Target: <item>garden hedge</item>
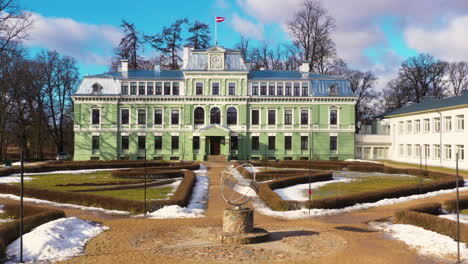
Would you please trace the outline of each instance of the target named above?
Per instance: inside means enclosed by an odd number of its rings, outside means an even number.
[[[29,232],[33,229],[38,226],[57,219],[65,217],[65,213],[61,210],[53,209],[49,209],[35,206],[25,205],[24,208],[25,217],[23,218],[24,230],[25,233]],[[5,223],[0,225],[0,259],[5,258],[5,254],[6,246],[8,245],[18,238],[20,234],[19,231],[20,223],[19,219],[13,220],[15,221]],[[20,204],[17,202],[1,202],[4,206],[3,209],[7,215],[11,216],[15,218],[19,218]]]
[[[454,198],[455,199],[446,200],[443,205],[445,210],[449,212],[456,212],[456,204],[457,200]],[[462,195],[464,196],[460,196],[459,203],[459,209],[461,210],[468,209],[468,195]]]

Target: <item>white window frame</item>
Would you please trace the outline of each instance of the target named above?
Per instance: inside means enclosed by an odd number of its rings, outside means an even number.
[[[451,116],[447,116],[445,117],[444,118],[444,131],[448,132],[452,131],[452,118]]]
[[[456,115],[457,129],[455,130],[460,131],[464,131],[465,122],[464,117],[464,115],[463,114],[459,115]]]
[[[216,95],[214,94],[213,93],[213,88],[215,87],[213,87],[216,82],[218,85],[218,94],[215,96],[220,96],[221,94],[221,82],[217,81],[213,81],[212,83],[211,81],[211,90],[210,95]]]
[[[261,110],[260,108],[251,108],[250,113],[250,125],[254,126],[258,126],[262,125]],[[253,118],[252,112],[255,110],[257,110],[259,114],[259,123],[257,124],[252,124],[252,119],[253,121],[252,116]]]
[[[278,124],[278,112],[277,108],[267,108],[266,119],[267,122],[266,123],[267,126],[277,126]],[[275,111],[275,123],[273,124],[269,124],[269,111],[271,110]],[[267,87],[268,89],[268,86]]]
[[[294,108],[290,107],[286,107],[288,108],[283,108],[283,125],[288,127],[291,126],[291,127],[294,126]],[[286,110],[290,110],[291,112],[291,124],[286,124],[285,121],[286,117],[285,119]]]
[[[435,144],[434,143],[433,148],[434,159],[440,159],[441,157],[441,149],[439,144]]]
[[[300,108],[300,112],[299,123],[301,126],[307,126],[311,124],[310,117],[310,109],[308,108]],[[302,124],[302,111],[307,111],[307,124]]]
[[[414,133],[418,134],[421,133],[421,120],[414,120]]]
[[[137,118],[136,123],[138,126],[146,126],[148,123],[147,108],[146,108],[138,107],[140,108],[136,108],[136,114]],[[144,110],[145,112],[145,124],[140,124],[139,121],[139,112],[140,110]]]
[[[411,134],[413,131],[413,129],[412,120],[407,120],[406,122],[406,126],[405,130],[407,134]]]
[[[339,107],[335,106],[331,106],[329,107],[328,116],[328,123],[329,127],[336,127],[334,126],[339,127],[340,125],[340,111]],[[336,110],[337,112],[337,121],[336,125],[333,125],[330,123],[331,119],[331,112],[332,110]]]
[[[153,110],[153,125],[156,126],[163,126],[165,124],[165,120],[163,119],[165,119],[164,108],[162,107],[154,107]],[[156,124],[155,121],[155,114],[156,110],[161,110],[162,116],[162,120],[161,118],[162,123],[160,124]]]
[[[170,125],[173,126],[178,126],[182,124],[180,124],[181,122],[181,113],[180,108],[170,108]],[[173,110],[177,110],[178,112],[178,122],[177,124],[173,124],[172,116],[172,112]]]
[[[456,153],[459,153],[459,161],[463,161],[465,160],[465,156],[464,145],[462,145],[458,144],[457,146],[456,144]]]
[[[101,107],[91,107],[90,116],[90,124],[93,126],[101,126],[102,120],[102,111]],[[98,124],[93,124],[93,110],[99,110],[99,120]]]
[[[233,96],[237,95],[237,83],[234,81],[229,81],[227,84],[227,94],[228,96]],[[230,93],[230,84],[234,84],[234,94],[232,95]]]
[[[441,124],[442,120],[441,122],[440,117],[436,117],[434,118],[433,119],[433,123],[434,131],[432,132],[439,133],[441,130]]]
[[[431,123],[429,118],[425,118],[424,120],[423,118],[423,133],[429,133],[431,129]]]
[[[129,107],[123,107],[121,108],[120,109],[120,121],[119,119],[120,123],[119,124],[124,126],[128,126],[132,124],[131,120],[132,122],[131,116],[132,116],[131,112],[131,108]],[[128,124],[124,124],[122,123],[122,119],[123,113],[122,115],[122,110],[128,110],[129,115],[128,122],[129,120]]]
[[[229,126],[235,126],[239,125],[239,110],[237,106],[231,105],[227,105],[226,108],[226,125]],[[228,115],[227,110],[232,107],[236,109],[236,123],[234,124],[227,124],[228,119]]]
[[[413,154],[412,151],[413,146],[411,144],[407,144],[406,147],[406,156],[411,157],[412,157]]]
[[[204,88],[204,82],[200,81],[196,81],[194,87],[194,93],[192,94],[197,95],[204,95],[205,91],[204,90],[205,86]],[[201,83],[199,84],[201,84],[201,94],[197,94],[197,84]]]

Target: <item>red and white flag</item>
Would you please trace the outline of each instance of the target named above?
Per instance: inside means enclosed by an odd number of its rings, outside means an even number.
[[[226,19],[223,17],[216,17],[216,21],[217,23],[222,22]]]

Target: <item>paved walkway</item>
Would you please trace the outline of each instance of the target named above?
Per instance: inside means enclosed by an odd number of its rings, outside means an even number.
[[[206,217],[195,219],[175,219],[159,220],[105,215],[79,210],[65,210],[68,216],[74,216],[102,223],[111,228],[89,242],[86,247],[86,254],[63,262],[66,263],[185,263],[294,263],[406,263],[441,263],[441,260],[421,256],[408,248],[404,243],[386,238],[383,233],[370,230],[367,225],[368,221],[392,216],[394,212],[403,208],[430,201],[439,201],[452,196],[452,194],[400,204],[359,211],[333,216],[294,220],[284,220],[255,213],[255,225],[264,228],[272,233],[272,241],[255,245],[237,246],[224,246],[211,243],[203,238],[210,228],[222,226],[222,211],[227,206],[220,194],[220,173],[229,163],[205,163],[208,168],[208,175],[210,179],[210,195]]]

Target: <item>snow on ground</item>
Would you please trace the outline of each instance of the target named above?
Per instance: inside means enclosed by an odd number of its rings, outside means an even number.
[[[21,177],[19,176],[7,176],[3,177],[0,177],[0,184],[11,183],[17,183],[21,181]],[[30,177],[23,177],[24,181],[30,181],[33,179]]]
[[[250,173],[254,173],[254,172],[256,173],[261,172],[261,169],[258,168],[254,166],[250,167],[251,166],[245,166],[244,168],[250,172]]]
[[[25,196],[24,201],[27,202],[39,204],[42,204],[59,207],[73,209],[77,209],[89,211],[93,211],[110,214],[124,215],[128,215],[131,213],[130,212],[115,210],[109,210],[101,208],[95,207],[90,207],[72,204],[61,203],[38,199],[32,198],[26,198]],[[0,194],[0,198],[3,198],[15,200],[20,200],[20,197],[15,195],[9,194]]]
[[[383,199],[379,201],[372,203],[366,203],[358,204],[340,209],[310,209],[310,215],[309,213],[309,209],[305,209],[289,211],[275,211],[268,207],[262,200],[258,198],[254,199],[254,208],[260,213],[266,215],[288,219],[293,219],[306,218],[310,217],[332,215],[370,208],[395,204],[409,201],[413,200],[426,198],[433,197],[439,195],[455,192],[456,189],[450,189],[448,190],[442,190],[431,192],[424,194],[413,195],[404,197],[397,198]],[[458,189],[461,191],[468,191],[468,187],[463,187]],[[465,181],[465,185],[468,185],[468,181]]]
[[[27,176],[34,175],[40,175],[59,174],[75,174],[92,173],[102,171],[106,171],[119,170],[130,169],[128,168],[115,168],[111,169],[94,169],[74,170],[65,170],[57,171],[43,172],[29,173],[25,173],[23,174]],[[11,174],[10,176],[20,176],[19,172],[15,174]]]
[[[283,188],[275,189],[274,192],[275,192],[279,195],[280,195],[283,200],[294,200],[303,201],[308,200],[307,190],[309,189],[309,183],[305,183],[307,184],[300,184],[287,187]],[[316,182],[310,184],[311,190],[319,188],[328,184],[340,182],[349,182],[354,180],[350,178],[338,177],[333,177],[333,180],[328,181]]]
[[[439,217],[444,218],[451,220],[456,221],[456,219],[457,215],[454,213],[448,213],[450,214],[445,214],[439,215]],[[461,214],[459,215],[460,223],[468,224],[468,215],[464,214]]]
[[[23,261],[30,262],[44,261],[48,260],[53,262],[68,259],[83,253],[85,244],[92,238],[98,235],[109,228],[92,222],[87,221],[74,217],[58,219],[39,226],[23,236],[24,245],[23,250]],[[8,258],[15,262],[19,261],[20,241],[18,239],[8,246],[6,251]]]
[[[162,208],[146,215],[148,218],[157,219],[184,218],[193,218],[204,217],[204,213],[206,209],[208,201],[208,197],[209,179],[207,173],[207,167],[204,165],[200,165],[200,169],[194,171],[196,175],[196,181],[193,190],[191,199],[187,207],[183,207],[176,205],[165,206]]]
[[[19,161],[18,162],[14,162],[13,161],[12,166],[20,166],[21,164],[21,162]],[[5,167],[5,165],[3,164],[1,164],[0,167]],[[29,163],[30,162],[24,162],[25,165]]]
[[[356,159],[347,159],[344,161],[357,162],[364,162],[373,163],[382,164],[382,162],[368,160]]]
[[[383,223],[371,222],[370,225],[374,228],[388,232],[391,237],[402,241],[412,248],[418,250],[421,254],[432,255],[436,255],[442,257],[449,255],[457,255],[457,242],[450,237],[415,226],[403,224],[392,224],[387,222]],[[460,243],[460,252],[461,258],[468,258],[468,249],[465,243]]]

